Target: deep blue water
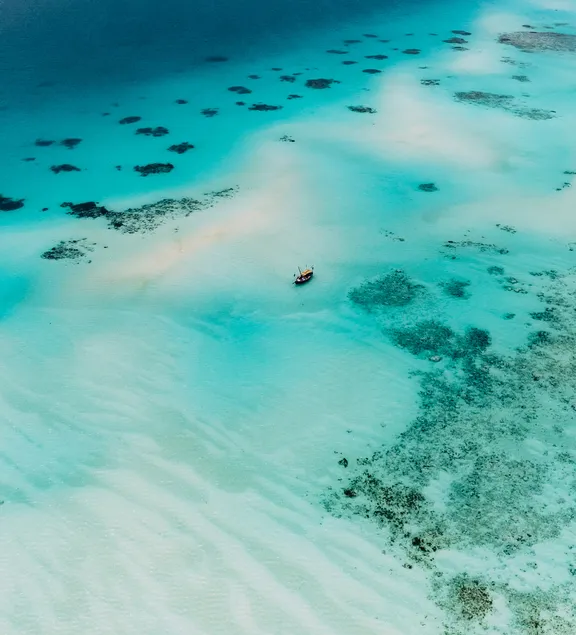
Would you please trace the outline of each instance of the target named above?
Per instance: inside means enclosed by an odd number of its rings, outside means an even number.
[[[274,2],[222,0],[215,2],[189,2],[185,0],[149,1],[124,0],[120,5],[114,1],[77,0],[61,2],[7,0],[0,9],[0,66],[5,82],[3,93],[5,97],[22,86],[32,87],[53,83],[79,89],[88,84],[110,84],[115,81],[125,82],[164,73],[168,70],[185,70],[204,63],[206,56],[221,55],[239,59],[264,46],[272,50],[282,48],[288,39],[320,26],[350,21],[377,11],[392,11],[397,4],[393,1],[379,2],[375,0],[278,0]],[[412,3],[417,6],[417,2],[409,0],[401,6]]]

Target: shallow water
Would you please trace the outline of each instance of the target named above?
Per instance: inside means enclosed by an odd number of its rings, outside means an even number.
[[[13,57],[1,120],[4,206],[23,199],[23,206],[0,212],[0,432],[1,633],[9,634],[206,633],[567,634],[576,628],[573,544],[575,503],[574,371],[575,235],[574,52],[523,50],[497,40],[504,32],[576,33],[576,6],[530,2],[457,6],[440,3],[373,8],[342,3],[329,9],[302,4],[277,25],[270,6],[240,34],[207,10],[173,7],[173,39],[160,19],[152,42],[148,29],[159,7],[144,7],[131,22],[128,11],[110,32],[109,49],[91,55],[80,44],[81,27],[57,48],[45,33],[69,32],[74,14],[93,27],[85,40],[101,43],[110,23],[106,8],[72,5],[48,20],[48,8],[5,7],[3,48]],[[289,284],[297,266],[315,265],[313,282],[301,288]],[[141,176],[133,167],[171,162],[171,172]],[[165,135],[134,134],[138,128],[167,127]],[[185,57],[183,37],[192,32],[200,35]],[[181,155],[167,149],[184,141],[195,146]],[[79,169],[55,173],[49,168],[67,164]],[[322,89],[306,81],[335,80]],[[81,139],[73,149],[61,144],[64,139]],[[250,111],[254,103],[282,108]],[[211,54],[228,60],[204,62]],[[77,64],[63,64],[75,52]]]

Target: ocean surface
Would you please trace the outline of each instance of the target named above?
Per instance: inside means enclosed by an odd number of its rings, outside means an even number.
[[[576,631],[576,198],[576,3],[572,0],[358,2],[353,0],[189,3],[6,0],[0,7],[0,162],[0,635],[573,635]],[[292,284],[295,272],[314,265],[314,278],[301,288]]]

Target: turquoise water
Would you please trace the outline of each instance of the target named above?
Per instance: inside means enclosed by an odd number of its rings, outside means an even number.
[[[37,86],[58,56],[54,48],[32,69],[23,54],[2,114],[2,196],[24,201],[21,208],[0,212],[0,501],[1,632],[7,635],[157,633],[467,634],[556,635],[574,633],[574,388],[575,229],[572,183],[575,173],[573,51],[523,50],[497,40],[503,32],[576,33],[574,6],[516,2],[458,7],[439,3],[359,10],[336,5],[331,19],[289,17],[265,38],[216,44],[214,33],[185,60],[180,39],[172,49],[160,35],[155,49],[119,49],[117,70],[109,51],[78,59],[60,84]],[[315,265],[313,282],[300,288],[290,284],[296,268]],[[174,164],[171,172],[141,176],[132,168],[156,162]],[[106,208],[82,219],[65,205],[92,202]],[[165,136],[135,135],[137,127],[167,127]],[[182,155],[167,149],[185,141],[195,146]],[[336,80],[324,89],[305,85],[313,79]],[[210,54],[230,56],[226,62],[198,62]],[[50,168],[64,163],[80,169],[55,174]],[[248,110],[257,103],[283,107],[277,110]],[[166,60],[145,57],[165,48]],[[72,150],[58,142],[81,138]],[[204,15],[196,28],[210,33]]]

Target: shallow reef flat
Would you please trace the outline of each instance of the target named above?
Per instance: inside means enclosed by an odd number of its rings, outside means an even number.
[[[235,58],[232,52],[215,50],[195,69],[60,98],[54,85],[43,86],[43,119],[6,110],[0,223],[0,515],[1,557],[0,632],[4,635],[217,634],[412,635],[572,635],[576,630],[576,565],[573,546],[576,511],[576,334],[575,99],[569,79],[576,71],[576,14],[515,2],[503,7],[401,6],[290,39],[284,50]],[[300,288],[291,284],[298,266],[315,266],[313,281]]]

